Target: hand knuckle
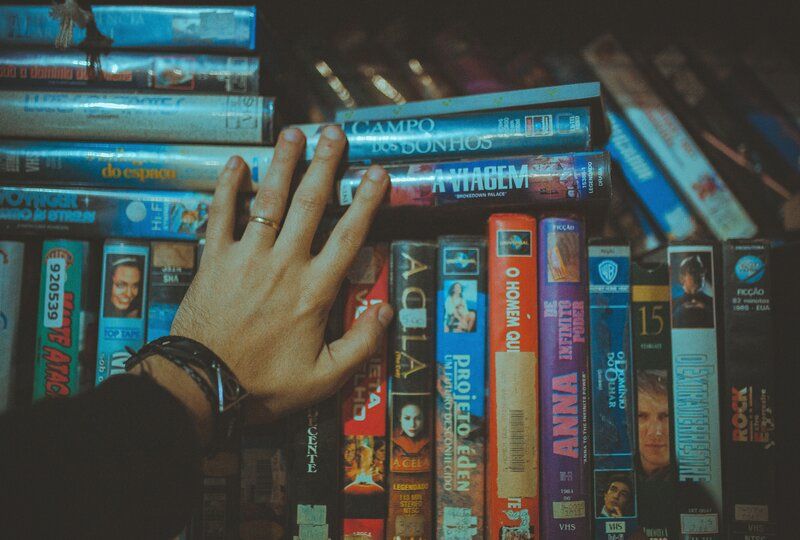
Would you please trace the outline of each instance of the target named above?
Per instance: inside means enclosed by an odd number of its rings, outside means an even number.
[[[299,209],[305,213],[315,214],[322,209],[325,203],[316,197],[309,195],[300,195],[295,198],[293,204],[296,204]]]
[[[350,226],[342,229],[338,236],[338,248],[349,251],[358,249],[362,243],[362,236],[357,228]]]

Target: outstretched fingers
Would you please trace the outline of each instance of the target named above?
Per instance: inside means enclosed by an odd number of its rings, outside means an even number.
[[[206,230],[206,249],[210,251],[233,242],[233,235],[236,217],[236,204],[237,194],[243,182],[250,179],[249,169],[240,156],[232,156],[219,176],[210,208],[208,222]]]
[[[276,145],[272,160],[263,181],[259,184],[257,193],[251,205],[250,212],[251,217],[257,218],[261,221],[249,223],[242,238],[244,242],[256,248],[269,247],[274,243],[283,217],[291,183],[298,162],[304,151],[305,136],[299,129],[290,127],[282,132]]]
[[[346,136],[338,125],[329,125],[323,129],[318,141],[313,158],[308,169],[293,196],[281,235],[276,243],[276,249],[285,249],[300,253],[309,254],[312,241],[332,191],[333,180],[346,145]]]
[[[366,171],[358,188],[352,204],[336,225],[323,249],[314,261],[318,275],[323,287],[336,289],[355,259],[366,238],[373,219],[383,199],[386,188],[389,183],[389,178],[384,168],[378,165],[373,165]]]

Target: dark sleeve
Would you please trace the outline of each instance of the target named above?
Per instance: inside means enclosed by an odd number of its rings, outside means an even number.
[[[43,401],[26,409],[0,416],[0,529],[3,535],[15,530],[8,538],[73,538],[158,539],[175,537],[185,525],[200,495],[200,448],[198,438],[186,409],[168,392],[146,376],[121,375],[76,398]]]

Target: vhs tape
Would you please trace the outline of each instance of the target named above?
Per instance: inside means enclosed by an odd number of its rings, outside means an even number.
[[[460,161],[389,165],[385,167],[392,181],[384,205],[388,207],[494,206],[559,206],[607,204],[612,192],[609,156],[601,152],[498,158]],[[349,167],[338,184],[339,204],[345,206],[350,205],[367,167]]]
[[[12,241],[0,241],[0,414],[10,408],[13,403],[15,388],[16,373],[15,369],[18,337],[17,332],[19,326],[24,256],[25,247],[22,242]]]
[[[723,245],[725,354],[722,385],[724,454],[723,483],[725,490],[725,515],[728,538],[743,540],[750,538],[777,538],[777,505],[778,459],[775,443],[779,438],[775,423],[776,365],[778,358],[775,351],[773,297],[777,291],[772,284],[772,260],[769,242],[761,240],[727,242]]]
[[[343,439],[341,466],[343,507],[342,512],[343,537],[370,538],[376,540],[384,538],[387,503],[388,442],[386,420],[388,393],[388,351],[385,339],[374,354],[340,391]],[[358,317],[372,305],[389,302],[389,253],[387,244],[376,244],[363,247],[348,274],[348,283],[343,315],[345,331],[350,328]]]
[[[55,88],[137,90],[238,94],[259,94],[259,61],[257,57],[190,54],[127,52],[115,51],[99,55],[94,65],[84,52],[71,50],[43,50],[9,50],[0,52],[0,81],[6,89],[18,88],[37,89]]]
[[[537,274],[537,224],[533,217],[521,214],[494,214],[489,219],[488,258],[489,318],[488,442],[487,451],[486,501],[487,512],[485,537],[494,540],[544,540],[540,524],[540,475],[539,364],[539,328]]]
[[[96,284],[92,278],[90,244],[84,241],[50,239],[43,241],[41,265],[39,303],[37,318],[36,353],[34,361],[34,380],[33,399],[74,396],[81,390],[82,371],[89,363],[86,357],[90,344],[89,324],[97,315],[93,313],[91,296],[96,293]]]
[[[110,377],[125,372],[124,364],[130,356],[128,348],[136,351],[145,344],[145,325],[147,309],[148,277],[150,250],[149,245],[112,239],[105,242],[103,250],[102,281],[98,335],[96,376],[94,381],[98,385]]]
[[[171,240],[195,240],[205,232],[212,195],[204,193],[143,191],[31,188],[0,187],[0,231],[8,233],[42,234],[94,238],[105,238],[111,236],[130,238],[145,238]]]
[[[708,227],[718,239],[753,236],[757,230],[756,225],[676,117],[658,96],[634,63],[633,59],[625,52],[613,36],[606,34],[594,41],[583,50],[584,57],[620,106],[624,115],[639,133],[666,169],[682,194],[693,206]]]
[[[484,525],[486,415],[485,411],[486,363],[487,340],[486,243],[483,237],[443,236],[438,239],[439,264],[438,271],[436,354],[437,371],[436,398],[436,538],[483,538]]]
[[[637,484],[634,467],[634,453],[636,445],[635,404],[632,394],[633,380],[633,363],[631,355],[630,300],[630,246],[601,239],[591,242],[588,248],[590,355],[592,418],[594,537],[598,540],[620,540],[634,537],[638,529]]]
[[[21,138],[194,143],[245,144],[271,144],[273,140],[274,98],[246,95],[214,95],[162,93],[135,93],[76,91],[25,91],[3,90],[0,94],[0,136]]]
[[[390,488],[386,538],[428,538],[433,532],[434,463],[433,392],[435,357],[435,332],[437,245],[431,242],[409,241],[393,241],[390,248],[390,295],[396,313],[390,332],[390,358],[394,358],[390,374],[389,429],[391,444],[388,484]]]
[[[636,378],[635,408],[637,417],[636,473],[637,492],[636,497],[641,535],[650,540],[659,540],[676,537],[678,529],[677,478],[672,421],[673,417],[671,380],[672,373],[669,272],[667,264],[663,262],[631,263],[632,352]]]
[[[591,489],[589,411],[588,407],[587,324],[586,249],[584,226],[580,220],[569,217],[546,217],[540,221],[538,262],[541,386],[544,396],[541,400],[542,538],[588,538],[590,533],[592,504],[590,498]]]
[[[57,186],[159,190],[213,191],[220,173],[231,156],[238,155],[248,164],[253,182],[263,181],[273,154],[272,147],[112,142],[62,141],[36,141],[7,139],[0,141],[0,168],[9,184],[57,187]]]
[[[507,110],[482,111],[452,116],[420,116],[409,118],[373,119],[346,121],[340,124],[348,139],[347,161],[351,162],[386,162],[396,160],[428,160],[436,158],[447,158],[552,152],[588,151],[593,143],[589,122],[589,107],[565,107],[561,108],[534,108]],[[323,124],[307,124],[297,126],[307,136],[306,161],[312,158]]]
[[[677,471],[678,475],[677,498],[681,534],[688,539],[724,538],[724,534],[719,392],[718,321],[715,289],[717,282],[714,245],[671,244],[667,249],[670,277],[670,291],[674,427]]]
[[[192,6],[153,6],[152,5],[96,5],[90,9],[99,32],[112,40],[111,45],[116,48],[225,49],[254,51],[256,44],[256,7]],[[7,46],[53,46],[61,31],[58,18],[51,14],[52,5],[0,5],[0,44]],[[72,29],[72,44],[78,46],[83,42],[87,31],[75,25]]]

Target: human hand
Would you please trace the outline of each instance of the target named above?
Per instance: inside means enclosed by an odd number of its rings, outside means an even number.
[[[375,305],[365,312],[342,338],[327,345],[323,339],[329,311],[347,271],[362,244],[389,181],[383,167],[370,167],[351,205],[336,226],[324,247],[315,257],[310,254],[311,243],[332,190],[334,176],[346,143],[345,135],[337,125],[324,129],[311,163],[293,197],[283,226],[279,233],[267,224],[250,221],[240,241],[233,241],[237,189],[249,179],[248,168],[239,157],[232,158],[220,176],[210,211],[205,247],[199,270],[174,319],[171,334],[195,339],[214,351],[229,367],[253,398],[261,417],[272,417],[312,404],[335,392],[364,361],[374,354],[393,313],[389,305]],[[271,165],[253,201],[251,214],[280,224],[284,214],[292,176],[304,149],[304,135],[298,130],[290,127],[280,135]]]

